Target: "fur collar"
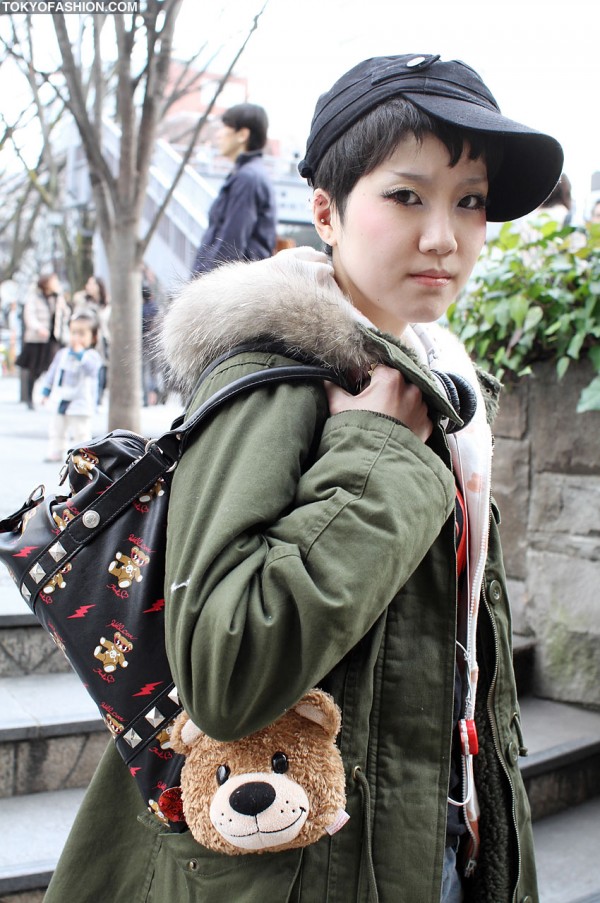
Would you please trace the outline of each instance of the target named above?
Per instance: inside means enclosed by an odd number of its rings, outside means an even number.
[[[292,357],[302,356],[315,359],[334,370],[359,376],[367,371],[373,363],[389,361],[388,345],[372,330],[363,324],[348,300],[331,279],[323,279],[323,267],[308,266],[304,260],[288,255],[284,265],[277,265],[274,259],[252,263],[238,262],[225,264],[187,284],[173,302],[164,319],[160,342],[162,354],[175,385],[186,397],[193,388],[203,370],[215,359],[238,345],[259,341],[274,342]],[[410,348],[400,346],[415,363],[418,357]]]
[[[259,262],[237,262],[224,264],[188,283],[172,303],[164,319],[159,341],[159,354],[168,369],[172,386],[188,399],[201,374],[213,361],[240,345],[254,344],[267,347],[274,344],[288,357],[312,360],[345,375],[350,383],[360,384],[374,363],[398,363],[400,357],[412,380],[430,397],[437,398],[437,407],[447,416],[453,412],[431,375],[428,364],[441,369],[469,368],[463,375],[472,383],[481,382],[489,423],[495,418],[501,384],[489,374],[475,370],[459,340],[446,329],[435,323],[407,329],[402,341],[379,333],[364,322],[334,281],[324,255],[307,248],[298,248]],[[443,352],[444,364],[437,363],[436,347]]]

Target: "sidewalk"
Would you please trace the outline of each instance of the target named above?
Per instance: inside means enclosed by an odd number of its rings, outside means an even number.
[[[48,429],[51,413],[43,407],[30,411],[25,404],[20,402],[20,386],[18,377],[0,376],[0,478],[2,485],[0,496],[0,519],[12,513],[20,507],[38,484],[45,484],[47,494],[57,492],[59,488],[59,475],[62,465],[44,462],[47,450]],[[173,419],[182,412],[176,396],[172,396],[166,405],[158,405],[142,409],[142,434],[149,437],[155,436],[169,428]],[[0,612],[17,614],[29,612],[6,569],[2,567],[0,571]],[[105,401],[93,422],[93,435],[100,435],[108,431],[108,407]]]

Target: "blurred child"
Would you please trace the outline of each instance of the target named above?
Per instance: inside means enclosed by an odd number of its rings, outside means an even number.
[[[48,398],[56,410],[49,429],[49,440],[48,461],[59,461],[65,458],[68,448],[86,442],[91,437],[92,419],[96,410],[98,398],[99,375],[103,360],[95,348],[98,332],[97,320],[90,313],[81,312],[74,315],[69,322],[69,345],[58,351],[46,375],[42,393],[44,404]]]

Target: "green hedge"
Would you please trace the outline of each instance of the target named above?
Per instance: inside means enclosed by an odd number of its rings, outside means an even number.
[[[447,313],[450,328],[460,337],[475,360],[504,382],[529,375],[535,362],[554,359],[559,379],[565,374],[571,362],[586,358],[592,362],[595,375],[580,395],[577,411],[600,410],[600,224],[590,224],[586,228],[562,227],[544,214],[520,224],[505,223],[496,237],[488,242],[469,284]]]

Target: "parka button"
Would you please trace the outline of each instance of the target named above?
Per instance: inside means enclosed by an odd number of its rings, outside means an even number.
[[[491,581],[488,592],[491,602],[494,604],[498,603],[502,598],[503,592],[501,584],[498,580],[495,579]]]
[[[515,741],[511,741],[507,748],[507,755],[508,759],[513,765],[517,764],[519,757],[519,751],[518,746]]]
[[[196,859],[192,859],[187,862],[187,869],[191,871],[194,871],[198,869],[198,862]]]

